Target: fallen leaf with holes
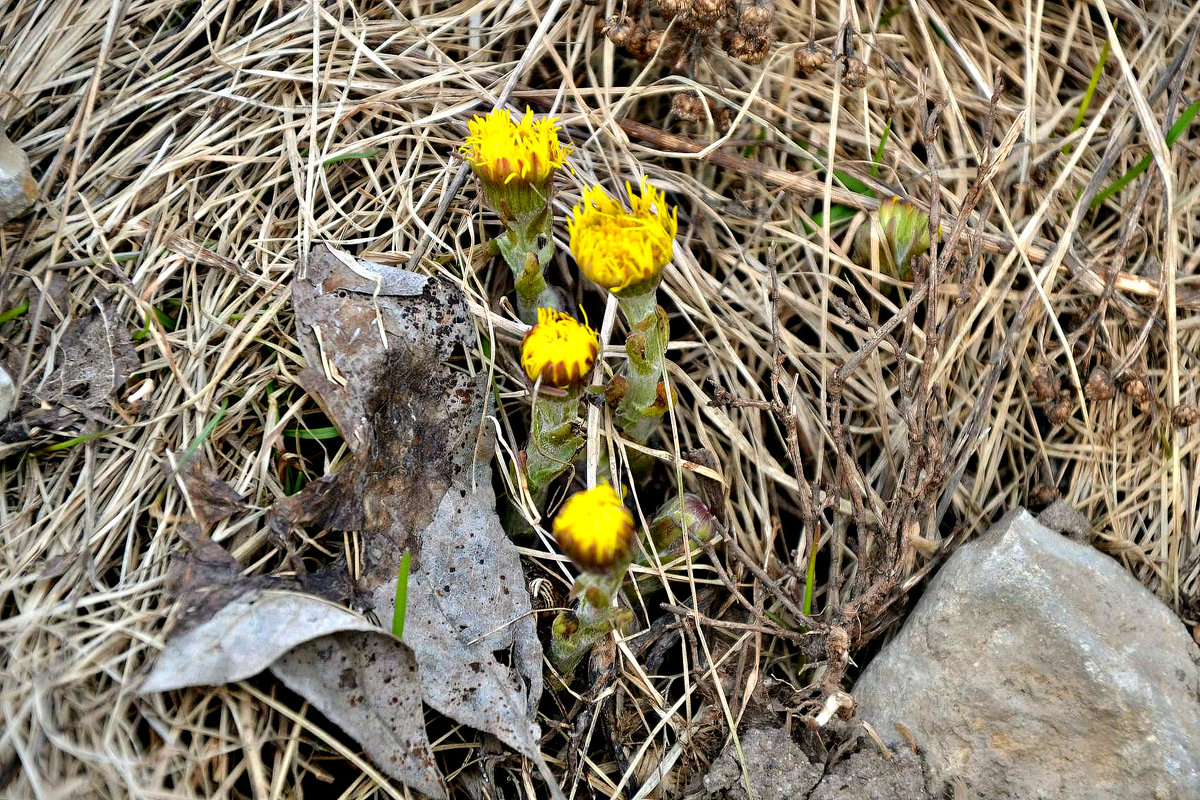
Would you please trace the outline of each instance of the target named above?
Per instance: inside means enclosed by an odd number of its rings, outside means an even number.
[[[475,340],[464,298],[455,286],[317,247],[309,259],[307,277],[297,277],[292,291],[301,348],[309,364],[299,378],[339,427],[353,454],[341,468],[275,504],[268,517],[275,534],[286,538],[299,525],[360,532],[361,551],[356,578],[351,580],[341,559],[315,574],[298,576],[299,591],[249,590],[206,618],[192,615],[165,647],[142,692],[236,681],[267,667],[364,746],[373,761],[392,776],[429,795],[445,795],[431,758],[419,708],[422,701],[461,723],[493,735],[527,757],[538,757],[535,709],[542,690],[541,653],[518,553],[499,525],[491,485],[492,442],[482,424],[489,400],[486,377],[449,363]],[[313,595],[342,585],[346,599],[370,605],[379,620],[390,627],[398,566],[404,553],[412,555],[403,643],[353,611]],[[234,654],[249,646],[255,654]]]
[[[27,377],[19,400],[6,421],[0,419],[0,442],[15,442],[36,435],[38,431],[76,432],[82,423],[91,423],[95,426],[112,426],[110,408],[112,398],[140,364],[123,320],[118,318],[115,306],[111,301],[96,298],[94,310],[70,322],[55,348],[54,368],[45,376]]]

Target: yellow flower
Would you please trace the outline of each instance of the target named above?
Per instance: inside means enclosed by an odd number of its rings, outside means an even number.
[[[626,211],[600,187],[591,187],[584,192],[581,202],[574,207],[568,226],[571,251],[584,274],[592,281],[614,292],[619,292],[627,287],[655,280],[672,257],[673,240],[677,230],[677,209],[668,207],[663,193],[651,186],[644,178],[636,195],[627,182],[626,187],[631,199],[632,211]]]
[[[568,499],[554,520],[553,531],[560,548],[583,569],[595,572],[602,572],[628,557],[634,542],[634,523],[632,514],[625,506],[615,490],[607,484],[601,484],[589,490],[578,492]]]
[[[541,307],[538,311],[538,322],[526,334],[522,342],[521,364],[530,380],[535,381],[540,377],[543,384],[559,388],[583,384],[590,375],[598,354],[598,339],[595,331],[562,312]]]
[[[529,186],[545,188],[554,173],[563,166],[571,148],[560,144],[558,138],[559,121],[556,117],[534,120],[532,111],[527,107],[524,117],[517,123],[513,122],[507,110],[497,109],[482,117],[477,116],[469,122],[470,133],[459,151],[471,164],[476,174],[485,182],[497,186],[503,186],[516,181]]]

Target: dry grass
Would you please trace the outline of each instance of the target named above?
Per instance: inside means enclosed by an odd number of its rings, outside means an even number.
[[[329,424],[292,379],[301,366],[288,292],[295,261],[320,240],[390,263],[419,262],[463,284],[488,339],[513,343],[519,332],[500,308],[506,271],[476,248],[493,230],[452,152],[469,119],[511,89],[511,103],[560,113],[578,150],[557,202],[565,212],[586,182],[618,183],[645,172],[680,205],[681,239],[664,287],[676,339],[671,377],[678,394],[656,479],[634,494],[646,514],[681,473],[670,461],[689,448],[711,448],[727,485],[729,535],[766,582],[723,545],[720,557],[754,614],[740,606],[707,558],[671,569],[665,601],[716,620],[673,627],[661,596],[634,599],[645,633],[620,643],[585,700],[567,690],[543,701],[544,751],[570,795],[676,796],[705,766],[748,704],[769,696],[802,716],[813,714],[835,665],[799,658],[804,638],[771,626],[801,593],[810,534],[820,533],[815,609],[825,625],[857,624],[850,655],[894,622],[905,595],[957,543],[1049,483],[1094,521],[1101,545],[1195,625],[1200,584],[1197,434],[1170,426],[1174,406],[1198,403],[1200,180],[1194,133],[1166,149],[1161,132],[1200,92],[1194,44],[1200,10],[1189,2],[989,4],[980,0],[778,4],[776,43],[762,68],[740,64],[710,45],[690,77],[625,59],[595,29],[612,8],[562,3],[229,2],[8,0],[0,17],[0,120],[32,158],[43,196],[34,214],[0,231],[0,314],[29,305],[0,326],[0,358],[32,387],[55,371],[60,337],[104,297],[135,340],[140,366],[127,388],[97,414],[0,442],[0,719],[0,793],[23,797],[399,795],[333,728],[267,680],[141,699],[135,696],[171,608],[163,577],[188,511],[166,456],[193,445],[258,510],[336,464],[340,452],[284,432]],[[869,179],[871,156],[890,121],[878,182],[936,208],[948,233],[965,204],[964,230],[942,238],[940,267],[904,287],[850,262],[850,240],[865,215],[827,230],[812,217],[838,203],[870,209],[873,198],[845,190],[816,164],[833,151],[837,166]],[[436,742],[444,765],[460,789],[538,796],[537,780],[514,759],[495,759],[458,731]],[[864,90],[842,84],[835,64],[806,79],[796,74],[788,32],[811,30],[827,49],[845,18],[867,34],[853,41],[871,76]],[[218,526],[214,535],[255,574],[282,566],[257,510]],[[730,132],[667,120],[671,96],[686,84],[733,113]],[[1081,388],[1096,365],[1144,379],[1151,403],[1085,400]],[[528,549],[527,571],[544,606],[563,603],[568,574],[544,542]],[[523,400],[510,355],[496,350],[502,429],[518,448]],[[1041,364],[1063,379],[1071,417],[1054,427],[1029,388]],[[1116,44],[1081,128],[1071,125],[1117,14]],[[1149,152],[1153,166],[1097,211],[1085,201]],[[552,279],[571,288],[613,330],[612,312],[563,260]],[[591,420],[594,449],[618,445],[598,414]],[[802,481],[789,462],[788,419],[792,414]],[[813,481],[830,501],[814,507],[804,488]],[[1036,168],[1069,142],[1042,182]],[[921,128],[939,104],[938,127]]]

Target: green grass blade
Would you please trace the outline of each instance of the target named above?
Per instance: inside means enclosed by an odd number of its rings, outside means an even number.
[[[872,159],[873,163],[871,169],[871,173],[874,177],[878,175],[879,170],[885,150],[886,144],[890,135],[892,125],[892,121],[889,119],[886,124],[878,145]]]
[[[1096,208],[1120,191],[1151,165],[1153,158],[1151,154],[1147,154],[1133,167],[1100,192],[1090,203],[1090,208]],[[1187,107],[1168,131],[1165,138],[1167,147],[1171,147],[1189,126],[1200,111],[1200,100]]]
[[[117,432],[114,430],[107,430],[78,436],[64,441],[47,446],[41,452],[47,453],[64,450],[68,449],[76,445],[108,436]]]
[[[845,205],[834,205],[830,207],[830,229],[834,228],[846,222],[854,217],[858,212],[858,210]],[[812,219],[816,229],[811,229],[806,225],[804,226],[806,235],[812,235],[814,231],[823,229],[824,225],[824,212],[822,211],[814,215]]]
[[[399,639],[403,638],[407,600],[407,585],[410,567],[411,555],[406,552],[402,557],[398,572],[398,581],[395,596],[394,611],[392,625],[392,631],[394,636]]]
[[[299,428],[287,429],[283,432],[285,436],[293,436],[300,439],[319,440],[324,440],[340,438],[340,431],[335,427],[321,427],[323,428],[303,429]]]
[[[20,305],[15,307],[4,313],[0,314],[0,324],[6,323],[23,315],[29,310],[29,303],[27,299]]]
[[[212,433],[223,418],[226,412],[227,406],[227,401],[222,401],[221,407],[211,420],[204,426],[196,440],[189,445],[180,458],[178,463],[181,465],[186,464]]]
[[[810,548],[806,574],[804,594],[802,604],[802,611],[807,616],[811,616],[815,582],[815,572],[817,551],[818,547],[814,546]]]
[[[377,149],[368,151],[350,152],[329,157],[322,161],[322,166],[326,166],[348,160],[375,158],[378,154]]]
[[[1093,97],[1110,52],[1110,42],[1106,40],[1083,97],[1079,109],[1069,132],[1073,133],[1081,127]],[[1069,144],[1063,147],[1063,153],[1069,153],[1071,148]]]

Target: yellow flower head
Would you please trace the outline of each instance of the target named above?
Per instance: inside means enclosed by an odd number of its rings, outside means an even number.
[[[634,523],[632,514],[625,506],[615,490],[607,484],[601,484],[589,490],[578,492],[568,499],[554,520],[553,531],[560,548],[581,568],[595,572],[602,572],[628,557],[634,542]]]
[[[592,281],[616,293],[632,285],[651,281],[659,276],[663,267],[671,260],[674,236],[677,230],[677,209],[668,207],[664,193],[650,186],[644,178],[637,194],[627,182],[626,187],[631,199],[632,211],[626,211],[600,187],[591,187],[584,192],[581,202],[574,207],[568,226],[571,251],[584,274]]]
[[[598,339],[595,331],[562,312],[541,307],[538,311],[538,322],[526,334],[522,342],[521,364],[530,381],[536,381],[540,377],[544,385],[563,388],[584,383],[590,375],[598,354]]]
[[[513,122],[507,110],[497,109],[482,117],[477,116],[469,122],[470,134],[459,150],[483,182],[496,186],[502,186],[515,182],[544,189],[555,172],[563,166],[571,148],[560,144],[558,138],[559,121],[556,117],[534,120],[532,110],[528,109],[518,124]]]

